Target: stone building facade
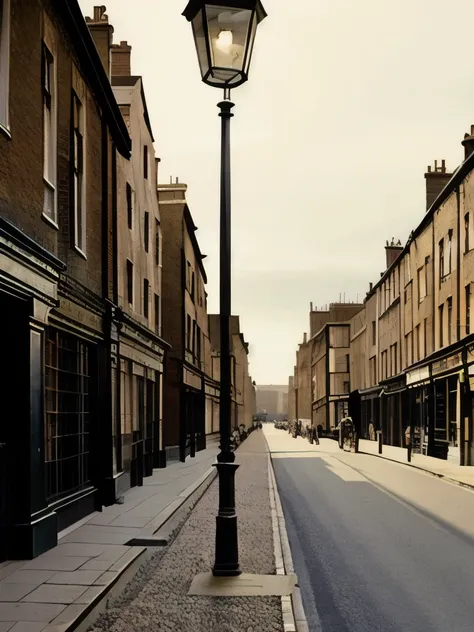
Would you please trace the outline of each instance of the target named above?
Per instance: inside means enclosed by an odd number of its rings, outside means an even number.
[[[207,278],[203,262],[205,256],[201,253],[196,236],[197,230],[186,202],[186,185],[177,183],[158,186],[159,206],[163,239],[162,255],[162,335],[171,345],[171,349],[167,355],[163,396],[164,415],[163,432],[163,445],[168,459],[177,458],[184,461],[188,455],[194,456],[196,451],[206,447],[206,435],[217,431],[219,383],[212,374],[206,286]]]
[[[356,385],[361,395],[361,434],[373,439],[377,430],[382,431],[384,443],[405,447],[410,437],[414,451],[451,460],[464,465],[473,464],[473,401],[471,393],[474,373],[474,337],[471,332],[471,292],[474,270],[472,266],[474,246],[472,209],[474,156],[474,138],[471,131],[464,139],[465,159],[453,174],[447,172],[444,161],[425,173],[427,211],[395,258],[387,262],[387,269],[377,283],[371,287],[365,301],[365,330],[356,335],[357,323],[352,321],[351,354],[354,372],[366,374],[366,380]]]
[[[361,311],[364,305],[357,303],[333,303],[324,309],[314,309],[311,302],[309,315],[310,339],[305,333],[296,353],[296,361],[293,374],[289,379],[288,396],[289,406],[287,418],[291,421],[299,420],[304,424],[316,427],[328,434],[348,412],[348,401],[350,389],[350,318]]]
[[[232,397],[231,414],[232,429],[237,429],[241,426],[247,429],[252,425],[253,417],[256,413],[255,387],[250,375],[248,358],[249,346],[245,339],[240,327],[240,317],[233,315],[230,319],[231,340],[230,344],[231,362],[231,393]],[[211,355],[212,375],[216,382],[220,382],[220,327],[218,314],[211,314],[209,318],[209,328],[211,344]],[[218,413],[213,419],[213,431],[219,431],[219,418]]]
[[[113,387],[116,353],[118,299],[113,257],[117,247],[117,156],[129,159],[130,139],[107,76],[76,0],[65,0],[60,4],[44,0],[1,0],[0,35],[0,316],[3,333],[2,357],[6,365],[1,382],[2,418],[10,421],[0,424],[0,559],[33,557],[56,545],[58,532],[102,505],[115,500],[113,429],[119,421]]]

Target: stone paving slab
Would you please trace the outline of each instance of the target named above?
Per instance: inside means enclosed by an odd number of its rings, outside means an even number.
[[[449,461],[419,454],[412,454],[412,459],[410,464],[407,460],[407,452],[406,448],[383,445],[382,454],[378,455],[378,441],[361,440],[359,442],[359,451],[364,453],[373,455],[420,469],[459,484],[474,488],[474,467],[456,465]]]
[[[284,631],[280,597],[271,596],[217,597],[187,595],[192,581],[200,573],[207,573],[212,568],[214,553],[215,521],[218,504],[218,480],[216,479],[195,507],[174,541],[152,558],[146,571],[133,580],[126,591],[90,628],[90,632],[141,632],[145,630],[177,632],[257,632]],[[236,453],[239,468],[236,473],[236,499],[238,519],[240,564],[243,572],[276,575],[268,475],[268,454],[263,432],[253,432]]]
[[[123,503],[104,508],[102,512],[96,512],[74,529],[69,528],[55,548],[30,561],[13,561],[0,564],[0,632],[67,632],[73,623],[88,608],[106,594],[128,568],[147,551],[143,546],[128,546],[126,543],[148,526],[157,529],[170,514],[170,507],[176,509],[186,500],[188,493],[194,491],[196,481],[203,479],[204,474],[208,472],[218,452],[218,444],[211,440],[209,447],[184,463],[170,463],[167,468],[155,470],[154,475],[144,480],[144,486],[131,489],[125,494]]]

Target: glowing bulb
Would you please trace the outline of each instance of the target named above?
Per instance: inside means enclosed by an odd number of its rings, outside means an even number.
[[[219,34],[216,41],[216,46],[219,50],[225,54],[230,54],[230,49],[233,43],[233,36],[232,31],[228,30],[222,30]]]

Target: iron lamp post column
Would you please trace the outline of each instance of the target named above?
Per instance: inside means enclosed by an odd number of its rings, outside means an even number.
[[[212,572],[216,576],[239,576],[237,517],[235,506],[235,473],[238,467],[230,442],[231,436],[231,360],[230,351],[231,283],[231,194],[230,171],[230,120],[233,115],[231,111],[234,105],[228,97],[228,91],[224,92],[224,100],[218,103],[221,120],[221,163],[220,186],[220,412],[220,450],[216,464],[219,480],[219,508],[216,521],[215,561]]]

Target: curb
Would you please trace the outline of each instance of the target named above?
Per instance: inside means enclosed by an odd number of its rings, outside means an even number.
[[[444,474],[435,472],[432,471],[415,464],[401,461],[383,455],[377,454],[369,453],[359,449],[358,453],[379,458],[388,461],[412,468],[423,472],[429,474],[433,476],[469,490],[474,492],[474,484],[466,483],[449,477]]]
[[[275,560],[277,574],[295,574],[293,562],[286,527],[283,511],[279,495],[271,458],[271,454],[269,450],[268,455],[268,473],[271,513],[273,528]],[[309,630],[302,602],[300,589],[297,583],[291,596],[281,596],[281,602],[283,622],[285,632],[308,632]]]

